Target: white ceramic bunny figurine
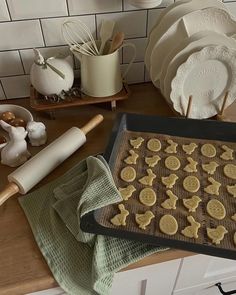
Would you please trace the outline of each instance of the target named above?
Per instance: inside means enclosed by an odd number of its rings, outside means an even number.
[[[30,156],[30,154],[27,149],[27,142],[26,144],[25,138],[27,135],[27,131],[22,127],[14,127],[1,120],[0,121],[0,125],[4,130],[8,132],[10,140],[9,141],[5,147],[1,150],[1,163],[8,166],[12,167],[16,167],[21,165],[22,164],[27,161],[27,160]]]
[[[27,132],[28,130],[28,135],[30,142],[32,146],[39,146],[45,144],[47,140],[46,128],[44,124],[41,122],[29,121],[26,127]]]

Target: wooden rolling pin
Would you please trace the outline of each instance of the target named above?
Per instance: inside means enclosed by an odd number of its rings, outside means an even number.
[[[96,127],[99,124],[103,121],[103,115],[97,115],[89,121],[86,125],[81,128],[73,127],[67,131],[62,135],[41,151],[21,166],[8,176],[9,183],[1,193],[0,191],[0,206],[10,197],[17,193],[25,194],[46,176],[66,159],[71,155],[80,147],[86,142],[86,134]]]

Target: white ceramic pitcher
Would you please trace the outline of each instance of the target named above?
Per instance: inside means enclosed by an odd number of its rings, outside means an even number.
[[[130,43],[124,43],[119,49],[114,52],[110,54],[102,55],[86,55],[82,54],[77,51],[72,50],[73,54],[78,58],[80,62],[81,72],[81,89],[86,95],[96,97],[104,97],[111,96],[121,91],[123,87],[123,80],[127,74],[135,58],[136,54],[136,48],[134,44]],[[121,73],[119,57],[119,50],[124,47],[131,47],[133,50],[133,56],[130,61],[125,72],[123,74]]]

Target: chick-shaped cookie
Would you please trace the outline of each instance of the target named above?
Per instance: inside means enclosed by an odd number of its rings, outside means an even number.
[[[201,226],[200,223],[196,222],[194,218],[192,216],[188,216],[187,219],[190,224],[191,225],[186,227],[180,232],[186,237],[197,239],[198,237],[198,231]]]
[[[173,187],[178,179],[179,177],[175,174],[170,174],[169,176],[165,177],[163,177],[161,178],[162,182],[166,187],[167,188],[173,188]]]
[[[139,178],[139,182],[145,185],[152,186],[153,181],[156,177],[156,176],[151,169],[148,169],[146,170],[148,175],[143,177],[140,180]]]
[[[176,203],[178,199],[178,198],[171,190],[167,190],[166,193],[169,198],[164,201],[161,205],[164,209],[176,209]]]
[[[153,213],[151,213],[153,212],[149,210],[147,211],[143,214],[135,214],[135,217],[136,223],[140,226],[138,227],[144,230],[146,230],[146,227],[150,224],[152,219],[155,217]]]
[[[211,177],[210,178],[209,176],[208,181],[212,184],[210,185],[205,188],[204,189],[205,192],[212,195],[217,195],[218,197],[219,193],[219,190],[221,185],[222,184],[218,182]]]
[[[151,157],[145,157],[145,162],[148,166],[153,168],[154,167],[156,166],[161,159],[158,155],[155,155]]]
[[[196,143],[189,143],[191,144],[187,144],[182,146],[183,150],[187,155],[191,155],[195,150],[198,146]]]
[[[236,185],[231,185],[233,186],[227,185],[226,187],[229,194],[231,194],[235,199],[236,197]]]
[[[173,154],[177,153],[177,146],[179,145],[172,140],[167,140],[167,142],[169,145],[165,150],[166,153]]]
[[[202,169],[209,174],[212,175],[215,173],[216,169],[219,165],[219,164],[213,161],[212,161],[207,164],[202,164]]]
[[[236,221],[236,212],[235,214],[231,216],[231,219],[234,221]]]
[[[232,160],[234,159],[233,154],[234,150],[233,152],[233,149],[230,148],[225,145],[224,146],[223,144],[222,149],[226,151],[224,152],[220,155],[220,159],[221,158],[224,160]]]
[[[136,190],[136,188],[132,185],[128,185],[128,186],[123,188],[119,188],[119,191],[123,199],[123,200],[127,201],[132,195]]]
[[[142,137],[139,137],[135,139],[130,139],[130,143],[131,145],[134,149],[138,149],[140,147],[144,140]]]
[[[126,207],[122,204],[119,204],[118,207],[120,211],[120,213],[116,215],[110,220],[113,225],[120,226],[125,226],[126,224],[126,219],[129,214],[129,211],[124,208]]]
[[[228,232],[224,226],[220,225],[215,228],[207,228],[207,235],[212,241],[212,243],[217,244],[215,245],[220,244],[220,242],[224,239],[224,235],[228,233]]]
[[[132,150],[129,150],[129,152],[130,156],[129,156],[125,159],[124,160],[125,163],[130,164],[136,164],[137,162],[137,158],[138,160],[139,155]]]
[[[192,197],[187,199],[183,199],[183,204],[189,211],[190,212],[195,212],[198,207],[200,202],[202,201],[200,197],[199,199],[199,197],[195,195],[193,196]]]
[[[198,164],[198,162],[194,161],[191,157],[187,157],[187,159],[189,163],[190,164],[188,164],[184,167],[184,171],[191,173],[192,172],[197,172],[197,168],[196,167]]]

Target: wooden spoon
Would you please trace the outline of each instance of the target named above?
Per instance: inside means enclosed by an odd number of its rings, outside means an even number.
[[[115,52],[122,44],[124,40],[125,35],[124,34],[123,32],[117,32],[114,36],[112,40],[110,48],[108,52],[108,54]]]
[[[225,119],[224,112],[226,104],[228,98],[229,92],[227,91],[224,97],[222,105],[220,112],[217,116],[217,120],[222,121],[226,120]]]

